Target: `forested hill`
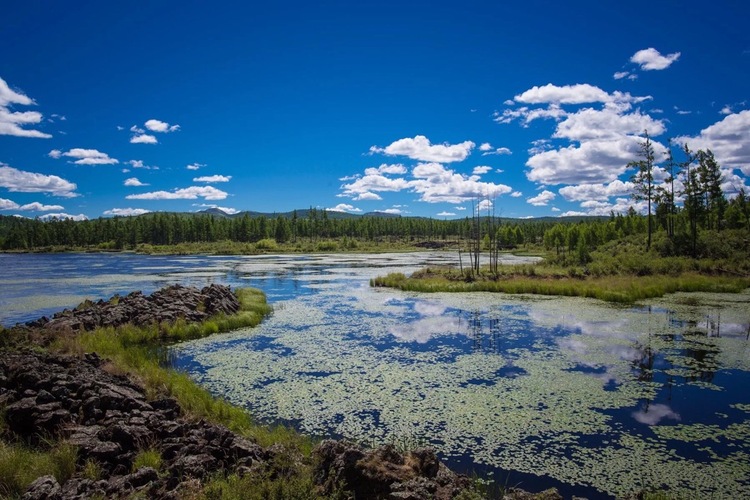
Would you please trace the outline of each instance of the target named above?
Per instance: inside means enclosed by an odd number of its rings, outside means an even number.
[[[15,216],[0,216],[0,250],[30,250],[48,247],[98,247],[104,249],[121,249],[136,248],[139,244],[164,245],[197,242],[231,241],[253,243],[267,239],[282,243],[304,240],[312,241],[347,238],[355,240],[378,241],[386,238],[390,241],[413,242],[432,240],[457,240],[478,234],[474,227],[478,222],[484,226],[497,228],[497,239],[505,246],[513,246],[526,242],[541,243],[545,232],[556,224],[601,221],[607,218],[583,217],[527,219],[494,218],[443,220],[418,217],[407,217],[377,212],[359,215],[312,209],[273,214],[254,212],[228,214],[218,209],[194,213],[156,212],[138,216],[103,218],[81,221],[28,219]]]

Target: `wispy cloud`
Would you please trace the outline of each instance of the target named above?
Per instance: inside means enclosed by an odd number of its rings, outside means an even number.
[[[145,193],[127,195],[125,199],[156,200],[194,199],[202,198],[208,200],[222,200],[227,198],[229,194],[211,186],[192,186],[187,188],[176,189],[172,191],[157,191]]]
[[[186,167],[186,169],[191,170],[198,170],[201,168],[206,166],[206,164],[196,163],[191,163],[193,164],[188,164]]]
[[[215,175],[210,176],[205,176],[193,178],[193,182],[214,183],[220,183],[229,182],[233,176]]]
[[[349,204],[345,204],[343,203],[335,206],[335,207],[325,209],[328,211],[345,212],[353,212],[357,213],[362,211],[361,209],[353,206]]]
[[[38,138],[51,138],[53,135],[36,130],[25,128],[30,125],[39,124],[43,119],[43,115],[35,111],[30,111],[20,112],[11,110],[13,105],[31,106],[36,104],[35,101],[27,96],[22,92],[11,89],[5,80],[0,77],[0,135],[6,135],[19,137]]]
[[[12,192],[38,192],[49,193],[56,196],[69,198],[79,196],[75,191],[77,188],[76,184],[54,175],[48,175],[24,171],[11,167],[5,164],[0,163],[0,186],[7,189]]]
[[[49,152],[48,156],[52,158],[57,159],[64,157],[74,158],[75,160],[70,162],[79,165],[101,165],[116,164],[120,163],[117,159],[109,157],[109,155],[94,149],[73,148],[66,152],[54,149]]]

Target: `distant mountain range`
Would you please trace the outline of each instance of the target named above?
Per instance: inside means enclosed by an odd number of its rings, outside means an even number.
[[[201,214],[209,214],[216,217],[237,218],[247,215],[251,217],[258,217],[275,218],[279,217],[292,218],[295,211],[299,219],[305,219],[309,217],[311,209],[301,209],[285,212],[275,212],[271,213],[254,211],[245,211],[232,214],[227,213],[220,209],[216,208],[211,208],[194,213]],[[519,218],[497,217],[500,221],[515,222],[551,222],[574,223],[579,221],[599,219],[606,219],[609,217],[603,216],[580,216],[548,217],[530,218]],[[427,217],[405,216],[383,212],[369,212],[361,214],[354,214],[345,212],[326,210],[327,217],[332,220],[335,219],[339,220],[369,217],[390,218],[398,218],[402,217],[407,218],[424,219]],[[323,210],[317,208],[318,217],[321,217]]]

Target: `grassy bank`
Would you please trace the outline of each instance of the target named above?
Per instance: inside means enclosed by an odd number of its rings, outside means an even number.
[[[265,447],[273,445],[282,452],[277,454],[276,465],[288,473],[283,477],[218,475],[200,486],[192,498],[310,498],[313,487],[309,456],[314,443],[311,439],[283,426],[270,427],[256,423],[248,412],[212,395],[194,382],[185,374],[163,366],[158,355],[160,349],[173,342],[197,338],[259,324],[271,311],[262,292],[251,289],[238,289],[237,293],[241,306],[237,315],[216,315],[201,323],[188,324],[183,321],[140,328],[127,325],[116,328],[103,328],[75,335],[62,336],[50,346],[50,350],[80,355],[86,352],[95,352],[109,361],[104,368],[112,373],[126,374],[144,386],[150,398],[173,397],[178,401],[188,419],[203,419],[223,425]],[[32,447],[24,443],[2,439],[0,443],[0,498],[18,498],[33,480],[42,475],[52,474],[62,483],[76,472],[76,449],[62,441],[49,440],[41,446]],[[141,459],[153,465],[159,462],[146,451]],[[93,464],[85,464],[83,473],[96,475]],[[4,421],[0,405],[0,434],[4,434]]]
[[[743,249],[721,257],[697,259],[681,256],[662,257],[654,251],[646,252],[638,238],[616,240],[592,252],[585,263],[580,262],[576,255],[548,253],[541,263],[507,266],[500,266],[496,273],[483,267],[478,274],[452,267],[424,268],[408,277],[398,273],[372,279],[371,286],[396,288],[406,291],[431,292],[467,292],[478,291],[507,293],[589,297],[616,303],[630,303],[677,292],[717,292],[738,293],[750,287],[750,259]]]
[[[712,277],[695,274],[688,274],[675,277],[671,276],[623,276],[580,278],[537,276],[515,276],[496,279],[492,278],[467,281],[454,280],[441,276],[428,278],[408,277],[398,273],[372,279],[371,285],[377,287],[391,287],[406,291],[429,292],[497,292],[515,294],[533,294],[559,296],[576,296],[593,298],[618,303],[631,303],[641,300],[658,297],[675,292],[716,292],[739,293],[750,286],[750,278]]]

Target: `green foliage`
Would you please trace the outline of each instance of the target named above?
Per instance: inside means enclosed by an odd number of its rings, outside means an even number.
[[[132,469],[133,473],[142,467],[150,467],[158,471],[161,469],[162,461],[162,456],[158,449],[150,448],[145,450],[141,450],[135,457],[133,461]]]
[[[270,499],[289,500],[305,500],[319,497],[315,492],[315,487],[310,473],[297,473],[290,476],[274,476],[259,477],[254,475],[244,476],[233,474],[226,477],[221,476],[215,477],[208,481],[197,498],[214,500],[266,500]]]
[[[21,444],[15,443],[11,444],[0,441],[0,498],[20,497],[32,482],[39,477],[45,475],[53,475],[61,484],[74,475],[77,456],[77,449],[72,445],[65,443],[59,443],[47,450],[33,449]]]

